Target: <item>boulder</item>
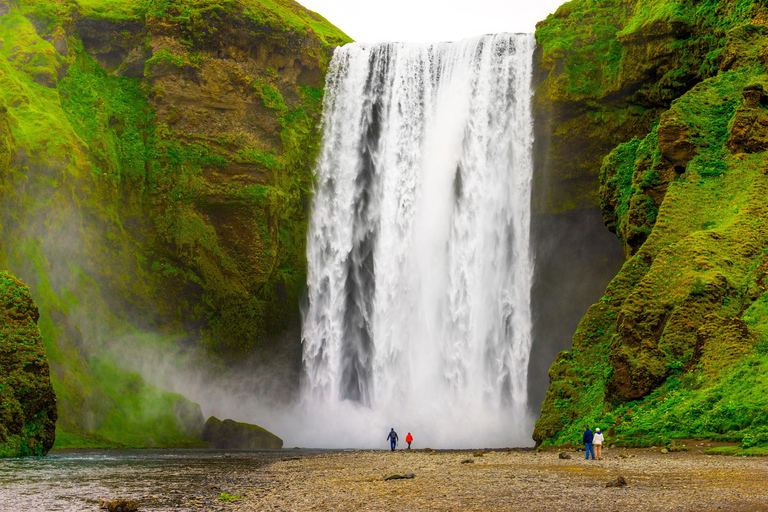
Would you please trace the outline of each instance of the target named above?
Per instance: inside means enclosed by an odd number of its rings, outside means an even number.
[[[572,458],[571,455],[566,452],[560,452],[558,456],[560,460],[561,459],[567,460]]]
[[[605,487],[623,487],[627,486],[627,482],[625,478],[623,476],[619,476],[615,479],[617,480],[612,480],[607,483]]]
[[[47,454],[55,441],[55,423],[57,419],[56,398],[50,379],[50,373],[43,340],[37,325],[40,314],[27,286],[7,272],[0,270],[0,457],[39,456]]]
[[[106,507],[109,512],[136,512],[139,508],[137,502],[133,500],[119,499],[118,500],[110,501]]]
[[[236,422],[230,419],[222,421],[212,415],[206,422],[203,428],[202,435],[202,440],[210,443],[212,447],[219,449],[280,449],[283,445],[283,440],[259,426],[246,423]]]
[[[411,479],[415,478],[415,474],[411,473],[408,473],[404,474],[394,474],[384,477],[384,481],[394,480],[407,479]]]

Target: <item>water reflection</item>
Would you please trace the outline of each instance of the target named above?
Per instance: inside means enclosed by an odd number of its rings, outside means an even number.
[[[222,493],[235,494],[257,489],[264,482],[262,474],[255,470],[283,457],[307,455],[307,450],[256,451],[177,450],[112,450],[92,452],[65,453],[38,458],[10,459],[0,460],[0,511],[77,511],[98,509],[99,498],[114,499],[121,498],[137,500],[141,510],[212,510],[225,509],[227,504],[217,499]]]

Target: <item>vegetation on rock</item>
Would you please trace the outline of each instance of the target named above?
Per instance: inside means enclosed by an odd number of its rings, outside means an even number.
[[[645,134],[617,134],[623,140],[605,157],[600,174],[600,201],[606,225],[620,237],[628,259],[600,301],[589,309],[574,337],[572,350],[561,353],[549,371],[550,385],[533,437],[539,445],[578,444],[584,425],[601,426],[609,443],[634,446],[663,445],[674,439],[694,437],[739,442],[742,454],[756,453],[768,446],[768,315],[765,280],[768,275],[768,186],[765,163],[766,109],[763,88],[768,82],[766,54],[768,12],[762,3],[739,1],[663,3],[637,1],[609,39],[656,54],[659,39],[648,34],[665,34],[668,55],[676,55],[673,68],[645,75],[633,97],[659,98],[645,106],[652,114]],[[540,40],[584,6],[591,2],[571,2],[543,25]],[[601,76],[586,83],[609,95],[612,90]],[[638,65],[624,48],[617,69]],[[583,93],[564,78],[561,89],[574,98]],[[611,49],[612,42],[590,43]],[[604,22],[596,17],[587,24]]]
[[[39,318],[39,312],[27,286],[7,272],[0,270],[0,457],[16,457],[32,455],[45,455],[53,446],[55,439],[55,424],[57,416],[56,399],[50,380],[49,366],[46,357],[44,344],[36,324]]]
[[[220,420],[212,415],[205,423],[202,433],[202,439],[210,444],[210,446],[219,449],[281,449],[284,441],[272,433],[256,425],[234,421],[230,419]]]
[[[162,349],[180,354],[201,349],[222,369],[234,361],[294,350],[280,345],[299,325],[298,302],[305,279],[305,231],[313,160],[319,144],[318,130],[324,74],[334,45],[349,39],[319,16],[288,0],[189,0],[185,2],[0,0],[0,264],[28,282],[43,311],[39,324],[50,360],[52,379],[59,401],[58,447],[93,446],[174,446],[195,444],[203,421],[198,406],[143,381],[136,372],[147,370],[131,356]]]
[[[728,58],[725,49],[727,31],[734,26],[743,24],[750,16],[753,0],[717,1],[632,0],[621,2],[609,0],[575,0],[562,5],[555,13],[537,25],[537,42],[534,108],[539,127],[535,148],[540,167],[535,178],[538,190],[535,211],[556,212],[598,204],[597,172],[603,159],[617,144],[627,142],[633,137],[644,137],[674,100],[697,83],[716,74],[719,62]]]

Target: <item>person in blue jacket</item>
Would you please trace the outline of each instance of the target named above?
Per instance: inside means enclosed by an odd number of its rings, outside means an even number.
[[[397,445],[398,437],[397,433],[394,430],[394,428],[392,428],[387,438],[390,442],[391,447],[391,451],[395,451],[396,445]]]
[[[593,446],[593,439],[594,435],[587,425],[586,429],[583,435],[583,441],[585,445],[586,453],[585,459],[590,460],[590,452],[591,454],[591,459],[595,461],[595,456]]]

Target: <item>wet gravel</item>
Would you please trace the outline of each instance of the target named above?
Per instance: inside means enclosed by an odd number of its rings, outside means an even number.
[[[558,459],[558,452],[535,452],[531,450],[489,450],[476,458],[473,451],[330,451],[308,450],[242,451],[180,450],[160,451],[103,451],[60,454],[43,458],[0,460],[0,511],[97,511],[99,498],[137,500],[142,511],[224,511],[228,512],[329,510],[348,511],[486,511],[519,510],[528,512],[547,511],[721,511],[725,512],[768,511],[768,458],[710,456],[702,453],[703,448],[692,447],[691,451],[664,454],[655,449],[607,450],[603,461],[584,461],[582,452],[571,452],[572,459]],[[605,483],[624,475],[629,485],[619,488],[606,488]],[[385,480],[387,476],[411,474],[413,478]]]
[[[558,452],[494,451],[475,458],[473,452],[404,452],[373,451],[321,454],[290,461],[279,461],[259,471],[265,485],[247,494],[233,509],[239,512],[288,510],[391,511],[595,511],[768,511],[768,458],[749,458],[706,455],[697,451],[662,454],[657,450],[607,450],[603,461],[585,461],[583,452],[574,452],[569,460],[558,459]],[[619,476],[624,476],[628,483],[627,487],[607,488],[606,484]],[[414,473],[414,479],[384,480],[392,474],[404,475]]]

